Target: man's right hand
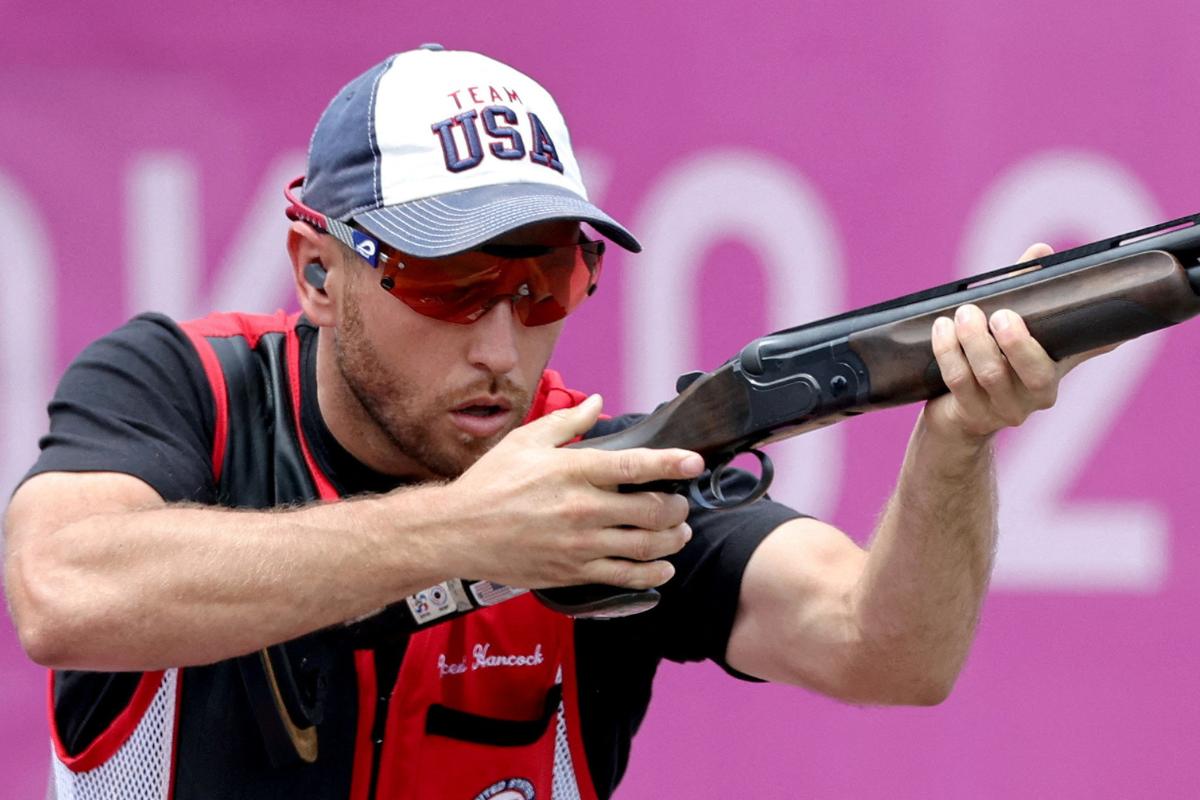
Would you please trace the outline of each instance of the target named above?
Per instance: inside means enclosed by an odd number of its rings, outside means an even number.
[[[597,583],[639,589],[661,585],[671,578],[675,569],[662,559],[678,551],[690,538],[687,500],[679,495],[648,492],[619,493],[618,485],[693,478],[704,470],[703,459],[694,452],[678,449],[636,449],[609,451],[560,447],[588,431],[599,418],[603,401],[594,394],[577,407],[557,411],[514,430],[455,481],[445,487],[443,496],[454,523],[446,544],[456,575],[530,588]]]

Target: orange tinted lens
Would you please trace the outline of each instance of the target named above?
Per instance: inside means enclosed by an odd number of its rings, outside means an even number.
[[[503,267],[493,259],[490,267],[473,271],[454,269],[448,271],[434,260],[422,260],[405,258],[402,268],[396,267],[392,273],[394,277],[389,292],[411,308],[427,316],[454,322],[472,322],[483,312],[487,303],[498,293],[505,277]]]
[[[523,298],[516,303],[516,310],[522,323],[529,326],[546,324],[562,319],[577,308],[587,296],[598,280],[602,249],[582,249],[600,243],[587,242],[576,248],[571,262],[552,265],[543,269],[531,276],[531,286],[533,290],[528,298]]]
[[[526,325],[542,325],[562,319],[582,302],[598,278],[603,246],[602,242],[585,242],[578,245],[563,247],[495,247],[437,259],[424,259],[388,253],[382,283],[387,290],[411,308],[427,316],[458,323],[472,323],[501,300],[511,299],[521,322]]]

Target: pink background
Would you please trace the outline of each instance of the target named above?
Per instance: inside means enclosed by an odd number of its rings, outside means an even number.
[[[266,311],[284,302],[281,187],[327,99],[347,80],[388,54],[427,41],[487,52],[539,78],[561,101],[596,198],[646,239],[646,255],[610,259],[601,291],[569,327],[555,363],[578,387],[604,391],[611,410],[629,410],[666,396],[676,371],[716,365],[754,335],[1001,265],[1039,238],[1062,247],[1199,210],[1196,92],[1200,14],[1191,0],[1136,4],[1097,1],[977,3],[765,2],[429,4],[279,2],[178,5],[133,0],[124,4],[0,3],[0,252],[5,256],[0,341],[0,477],[5,491],[30,462],[44,402],[58,373],[87,342],[147,307],[188,315],[218,305]],[[1001,563],[972,656],[952,698],[932,709],[860,709],[783,687],[738,684],[710,666],[664,667],[620,797],[1184,797],[1200,789],[1200,638],[1194,616],[1200,597],[1193,456],[1200,444],[1193,418],[1200,326],[1193,323],[1116,352],[1065,390],[1060,407],[1001,444],[1005,507]],[[903,409],[850,422],[779,457],[795,463],[775,494],[865,537],[894,477],[915,410]],[[42,673],[24,659],[6,619],[0,630],[0,796],[40,797],[48,765]],[[701,267],[651,292],[653,276],[675,275],[671,264]]]

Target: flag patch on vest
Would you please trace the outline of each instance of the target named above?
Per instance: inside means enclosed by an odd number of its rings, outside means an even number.
[[[506,601],[527,592],[527,589],[517,588],[489,581],[479,581],[470,585],[470,591],[479,605],[490,606]]]

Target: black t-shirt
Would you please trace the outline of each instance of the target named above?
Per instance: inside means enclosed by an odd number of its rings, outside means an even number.
[[[50,432],[40,440],[41,455],[27,477],[50,471],[114,471],[136,476],[154,488],[167,502],[216,502],[211,460],[214,419],[213,393],[192,344],[177,325],[162,315],[146,314],[90,345],[68,368],[50,404]],[[740,509],[712,512],[693,506],[689,520],[695,535],[672,560],[677,574],[660,590],[664,599],[652,611],[619,620],[579,620],[575,631],[581,724],[590,770],[601,798],[610,795],[627,765],[631,738],[643,719],[659,659],[687,662],[709,659],[742,678],[723,661],[745,566],[761,539],[797,512],[765,499]],[[65,672],[56,679],[56,723],[67,750],[78,753],[100,733],[127,702],[137,681],[136,674]],[[343,495],[392,490],[402,481],[369,469],[346,451],[326,427],[315,402],[303,403],[302,427],[317,464]],[[299,325],[302,393],[316,397],[316,328],[302,319]],[[605,435],[633,424],[640,416],[628,415],[599,422],[588,436]],[[731,495],[748,489],[749,475],[730,473],[727,488]]]

